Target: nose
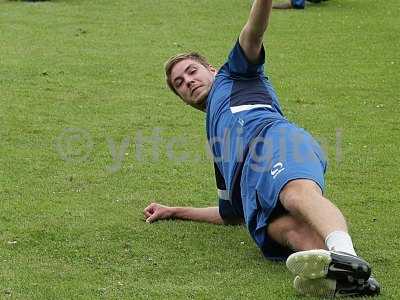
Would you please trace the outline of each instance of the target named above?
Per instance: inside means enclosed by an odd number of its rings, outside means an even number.
[[[192,84],[193,86],[194,80],[189,78],[189,79],[186,80],[186,84],[188,88],[191,88]]]

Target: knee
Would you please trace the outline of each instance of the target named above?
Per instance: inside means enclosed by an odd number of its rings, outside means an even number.
[[[293,212],[298,210],[298,208],[305,197],[303,188],[299,185],[291,183],[288,183],[281,192],[279,198],[282,204],[289,212]]]
[[[285,187],[280,194],[279,198],[284,208],[285,207],[289,212],[296,210],[296,207],[299,203],[300,194],[297,190],[293,188]]]
[[[280,193],[279,198],[282,204],[288,211],[292,212],[297,211],[299,207],[303,206],[305,201],[309,201],[317,196],[318,197],[322,196],[322,192],[317,184],[310,180],[295,180],[286,184]]]

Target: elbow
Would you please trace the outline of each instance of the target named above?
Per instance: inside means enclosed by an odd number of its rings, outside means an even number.
[[[250,43],[255,44],[261,44],[263,39],[264,34],[267,28],[267,26],[256,26],[249,23],[247,23],[243,29],[243,32],[245,36],[246,36]]]

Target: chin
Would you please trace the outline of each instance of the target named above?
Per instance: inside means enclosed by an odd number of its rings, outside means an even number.
[[[194,101],[195,103],[201,105],[199,104],[203,104],[206,100],[208,96],[208,91],[202,91],[196,98]]]

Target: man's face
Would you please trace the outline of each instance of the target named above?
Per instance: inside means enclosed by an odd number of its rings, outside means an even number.
[[[193,60],[189,59],[185,59],[175,64],[171,72],[171,79],[173,86],[184,102],[200,110],[205,111],[207,97],[211,89],[216,71],[213,67],[209,66],[208,68]]]

